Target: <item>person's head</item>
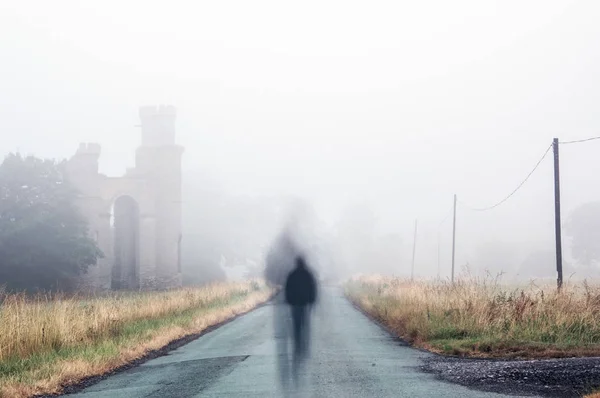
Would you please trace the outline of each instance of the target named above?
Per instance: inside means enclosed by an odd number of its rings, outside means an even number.
[[[296,259],[296,268],[300,269],[304,269],[306,268],[306,264],[304,259],[302,256],[298,256]]]

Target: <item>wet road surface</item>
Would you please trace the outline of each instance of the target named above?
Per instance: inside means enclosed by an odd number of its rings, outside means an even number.
[[[396,340],[354,308],[344,299],[340,289],[328,288],[322,290],[319,304],[313,314],[310,357],[298,373],[298,381],[283,374],[283,383],[281,369],[288,371],[292,359],[282,355],[282,347],[287,346],[281,331],[288,321],[288,308],[277,300],[237,319],[162,357],[151,360],[141,365],[105,379],[72,396],[85,398],[152,397],[162,398],[183,397],[327,397],[503,397],[499,394],[479,391],[440,380],[432,374],[421,371],[422,361],[432,355],[411,348]]]

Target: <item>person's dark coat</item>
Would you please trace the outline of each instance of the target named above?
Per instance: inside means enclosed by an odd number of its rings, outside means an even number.
[[[287,279],[285,287],[285,299],[288,304],[294,306],[302,306],[314,304],[316,300],[317,292],[316,283],[315,279],[305,265],[302,259],[299,259],[297,267],[290,273]]]

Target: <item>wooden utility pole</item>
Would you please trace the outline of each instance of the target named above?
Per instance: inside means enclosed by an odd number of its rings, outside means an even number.
[[[561,209],[560,200],[560,189],[559,166],[559,143],[558,138],[554,138],[553,143],[554,165],[554,185],[555,207],[555,227],[556,249],[557,286],[559,290],[562,288],[563,282],[562,257],[561,219],[560,211]]]
[[[451,278],[451,282],[454,283],[455,263],[455,253],[456,231],[456,211],[457,197],[455,193],[454,195],[453,216],[453,223],[452,244],[452,261]]]
[[[418,221],[416,218],[415,223],[414,231],[413,246],[412,258],[411,273],[411,280],[415,279],[414,278],[414,273],[415,257],[416,249],[417,229],[417,225]]]
[[[440,269],[441,259],[440,255],[441,239],[440,232],[438,228],[438,237],[437,256],[437,278],[439,281],[440,277]]]

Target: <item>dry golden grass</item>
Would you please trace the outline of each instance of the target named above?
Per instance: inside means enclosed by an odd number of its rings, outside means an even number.
[[[415,281],[379,276],[362,276],[349,281],[346,286],[346,294],[355,304],[403,338],[418,346],[446,354],[495,357],[526,357],[533,358],[600,355],[600,286],[591,286],[585,282],[578,284],[566,284],[560,293],[555,286],[537,286],[533,284],[519,288],[504,287],[494,278],[473,278],[459,279],[454,285],[448,282]]]
[[[102,374],[143,356],[150,351],[163,347],[172,341],[190,334],[195,334],[253,308],[268,299],[273,293],[263,282],[257,281],[216,284],[201,288],[188,288],[162,292],[130,293],[115,294],[92,298],[38,296],[33,298],[22,295],[5,295],[0,298],[0,397],[25,397],[37,394],[59,392],[63,386],[75,383],[89,376]]]

